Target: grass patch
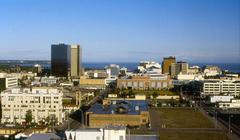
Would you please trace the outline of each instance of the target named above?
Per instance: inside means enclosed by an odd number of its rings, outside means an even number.
[[[181,131],[181,133],[177,132],[160,132],[160,140],[229,140],[229,138],[225,135],[227,134],[221,133],[190,133],[186,132],[182,133]]]
[[[151,119],[151,123],[153,128],[161,128],[163,123],[165,126],[167,128],[214,128],[214,124],[206,117],[197,110],[190,108],[159,108],[157,109],[151,109],[150,111]]]

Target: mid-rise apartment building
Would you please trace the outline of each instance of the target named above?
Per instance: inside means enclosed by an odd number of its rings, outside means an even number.
[[[205,95],[212,95],[227,94],[231,95],[236,96],[240,95],[240,81],[228,80],[213,80],[215,81],[211,80],[213,81],[205,81],[203,85],[203,91]]]
[[[14,88],[12,89],[8,89],[4,91],[1,93],[2,119],[2,123],[6,122],[7,123],[17,123],[21,124],[25,122],[25,118],[27,111],[31,110],[32,114],[32,118],[33,118],[32,122],[38,123],[41,122],[45,122],[50,118],[56,122],[57,123],[62,123],[64,117],[62,103],[62,98],[63,94],[61,90],[56,88]]]

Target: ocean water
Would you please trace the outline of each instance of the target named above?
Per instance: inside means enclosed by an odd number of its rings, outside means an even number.
[[[190,63],[189,66],[196,66],[194,65],[202,67],[208,65],[213,66],[217,66],[221,68],[223,70],[228,70],[232,72],[239,73],[240,73],[240,63]],[[83,66],[86,68],[92,68],[101,69],[108,65],[112,64],[114,63],[96,63],[91,62],[87,63],[83,63]],[[140,63],[128,63],[118,62],[120,63],[115,63],[113,64],[117,64],[121,67],[125,67],[129,69],[130,70],[135,70],[139,64]]]
[[[126,62],[115,62],[117,63],[109,62],[84,62],[83,65],[83,67],[87,68],[96,69],[102,69],[106,66],[112,64],[116,64],[120,66],[121,67],[125,67],[129,69],[130,70],[135,70],[137,67],[139,63],[137,61],[136,63],[130,62],[132,63]],[[206,65],[218,66],[219,67],[223,70],[228,70],[232,72],[239,73],[240,73],[240,63],[190,63],[189,66],[197,65],[198,66],[202,67]],[[50,68],[50,61],[14,61],[0,60],[0,65],[2,64],[13,65],[30,66],[34,66],[35,64],[39,64],[43,66],[43,67]]]

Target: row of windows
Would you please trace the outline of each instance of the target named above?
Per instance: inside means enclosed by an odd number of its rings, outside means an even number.
[[[42,106],[38,105],[40,106],[30,105],[20,105],[22,106],[18,105],[13,105],[13,107],[39,107],[40,108]],[[11,105],[7,105],[7,106],[6,105],[2,105],[2,107],[6,107],[11,107]],[[48,106],[43,105],[42,107],[44,108]],[[53,106],[53,108],[56,108],[56,106]],[[51,106],[48,107],[51,108]]]
[[[123,87],[127,87],[125,86],[132,87],[144,87],[144,86],[143,82],[135,82],[131,83],[133,82],[129,82],[125,83],[127,82],[123,82],[121,83]],[[162,82],[164,83],[160,82],[152,82],[151,85],[151,87],[167,87],[167,82]]]

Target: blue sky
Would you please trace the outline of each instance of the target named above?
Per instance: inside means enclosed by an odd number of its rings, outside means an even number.
[[[70,44],[80,44],[83,49],[83,62],[137,62],[141,60],[149,59],[161,61],[164,56],[174,55],[179,60],[185,60],[189,62],[227,62],[232,63],[239,62],[240,58],[240,0],[0,0],[0,59],[17,59],[50,60],[50,45],[55,43],[64,42]]]

